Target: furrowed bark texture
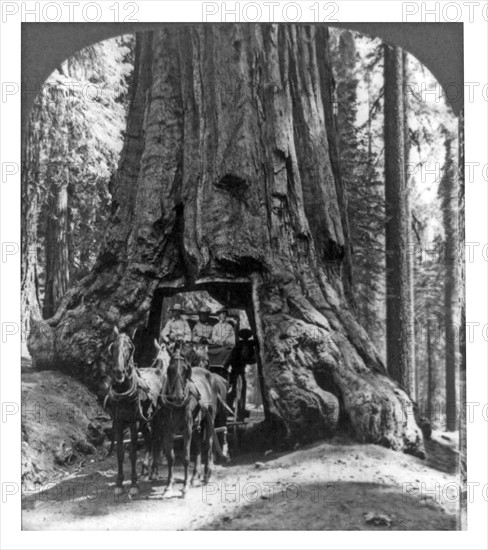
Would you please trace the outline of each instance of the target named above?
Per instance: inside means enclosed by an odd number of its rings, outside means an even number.
[[[310,439],[334,432],[341,410],[359,440],[374,442],[421,455],[422,437],[414,421],[408,396],[390,379],[370,340],[351,314],[344,296],[341,274],[346,242],[342,219],[344,206],[337,193],[340,182],[332,168],[334,128],[326,126],[331,118],[330,79],[326,29],[317,26],[231,25],[172,26],[138,37],[135,82],[126,138],[117,179],[112,217],[101,253],[92,273],[66,297],[54,318],[40,326],[30,343],[37,362],[72,369],[93,381],[104,371],[103,351],[113,323],[126,330],[137,326],[148,312],[156,289],[205,288],[217,298],[227,295],[231,305],[248,309],[259,342],[268,414],[281,422],[291,439]],[[237,289],[248,284],[252,294]]]
[[[445,252],[444,256],[445,270],[444,304],[445,316],[445,362],[446,384],[446,431],[455,431],[457,427],[458,408],[456,398],[456,375],[458,368],[459,344],[459,311],[460,307],[459,294],[459,259],[458,180],[458,174],[454,160],[456,157],[453,148],[453,140],[451,136],[447,136],[445,142],[445,156],[444,173],[441,182],[441,196],[445,237]]]
[[[415,307],[414,290],[415,284],[414,273],[414,235],[412,229],[412,225],[413,181],[410,176],[410,152],[411,144],[409,124],[409,109],[408,94],[410,93],[409,86],[410,80],[408,66],[408,55],[406,50],[402,50],[402,77],[404,140],[404,166],[405,188],[406,234],[408,286],[408,305],[409,309],[408,324],[411,329],[407,332],[408,344],[410,348],[409,357],[409,369],[410,373],[408,390],[410,395],[415,402],[418,402],[419,387],[417,367],[415,359],[416,355],[415,348]]]
[[[387,363],[389,374],[410,393],[412,386],[412,348],[413,328],[411,322],[408,252],[407,240],[408,236],[407,191],[405,182],[403,76],[402,49],[384,44],[384,61],[385,89],[384,96],[385,114],[384,129],[385,151],[385,196],[386,214],[385,235],[386,251],[387,333]]]
[[[39,206],[38,186],[39,182],[39,164],[41,139],[40,100],[34,103],[31,116],[29,120],[23,136],[21,189],[22,197],[22,243],[21,266],[21,307],[22,329],[22,354],[27,355],[25,340],[30,331],[31,318],[40,321],[41,315],[38,294],[37,251],[37,229]]]

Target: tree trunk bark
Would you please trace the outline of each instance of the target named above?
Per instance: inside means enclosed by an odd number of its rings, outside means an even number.
[[[433,361],[432,339],[431,328],[431,322],[428,318],[427,323],[427,391],[427,408],[426,415],[429,422],[435,421],[435,417],[433,407],[435,392]]]
[[[402,49],[403,81],[403,96],[404,140],[405,181],[406,199],[406,228],[407,232],[406,236],[407,256],[408,289],[409,295],[408,300],[409,312],[408,323],[409,329],[407,333],[408,343],[410,350],[409,354],[410,386],[408,389],[411,397],[418,403],[419,399],[418,392],[418,378],[417,367],[415,359],[416,355],[415,348],[415,330],[414,269],[415,250],[412,227],[412,190],[413,180],[410,176],[410,149],[411,143],[408,116],[409,112],[408,91],[409,78],[408,63],[408,55],[406,51]]]
[[[231,25],[164,26],[159,32],[138,35],[132,104],[116,185],[112,216],[100,255],[91,273],[65,298],[53,319],[40,324],[29,342],[38,364],[70,369],[93,385],[106,368],[104,352],[113,323],[125,331],[138,325],[148,312],[156,290],[203,288],[228,306],[254,310],[253,332],[260,345],[263,391],[269,418],[280,422],[289,441],[314,439],[335,431],[340,409],[358,440],[379,443],[421,456],[424,447],[407,394],[391,380],[364,330],[356,322],[344,297],[341,270],[346,244],[337,187],[331,163],[334,129],[326,126],[331,119],[329,58],[327,28],[311,25]]]
[[[451,136],[447,134],[445,142],[446,157],[441,185],[442,206],[445,237],[445,252],[444,256],[445,274],[444,300],[445,330],[445,361],[446,383],[446,431],[455,431],[457,426],[456,376],[458,353],[459,309],[458,264],[459,236],[458,213],[458,191],[456,165],[454,161],[454,154],[452,149],[453,141]]]
[[[460,483],[461,487],[460,510],[460,528],[463,530],[467,529],[467,422],[466,399],[466,320],[465,297],[465,255],[464,246],[460,246],[460,256],[458,264],[459,270],[459,274],[458,278],[461,290],[459,294],[460,302],[459,346],[460,356],[459,374],[460,386],[460,394],[459,398],[460,404],[459,439],[460,459]],[[459,209],[459,243],[465,243],[465,183],[464,164],[465,160],[464,151],[464,109],[461,109],[458,125],[458,149],[459,183],[458,201]]]
[[[30,329],[31,319],[40,320],[41,316],[38,292],[37,259],[37,227],[39,211],[38,197],[40,150],[40,146],[42,138],[41,98],[38,98],[34,103],[32,112],[23,135],[23,156],[21,184],[22,190],[22,240],[21,263],[21,312],[22,334],[22,355],[28,355],[26,344]]]
[[[69,286],[69,269],[68,222],[68,177],[67,170],[54,164],[47,169],[51,187],[48,204],[49,215],[47,220],[46,243],[46,249],[45,292],[43,308],[43,318],[49,318],[53,316]]]
[[[386,252],[387,330],[387,363],[389,374],[409,393],[411,389],[411,348],[412,328],[409,324],[410,312],[409,268],[407,254],[408,219],[406,206],[404,126],[403,75],[402,49],[384,44],[384,70],[385,84],[384,100],[385,118],[384,123],[385,155],[385,187],[386,225],[385,230]]]

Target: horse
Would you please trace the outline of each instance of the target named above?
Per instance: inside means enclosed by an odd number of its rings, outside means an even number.
[[[123,493],[124,434],[125,428],[129,427],[130,435],[131,487],[128,495],[135,496],[138,492],[136,464],[137,456],[137,443],[139,428],[143,434],[146,445],[146,458],[143,464],[142,475],[147,467],[152,443],[151,436],[150,423],[157,409],[158,401],[163,385],[163,378],[161,370],[152,368],[136,369],[133,359],[135,347],[130,337],[126,333],[121,333],[114,327],[115,340],[109,346],[108,353],[112,360],[111,382],[107,399],[111,405],[113,422],[113,431],[117,444],[118,471],[115,494],[119,495]]]
[[[207,370],[209,364],[208,347],[208,343],[205,341],[201,341],[199,342],[195,342],[185,355],[185,359],[189,362],[191,367],[199,367]]]
[[[173,480],[174,452],[174,433],[182,433],[184,452],[183,460],[184,468],[184,486],[182,492],[183,499],[189,487],[190,447],[194,428],[200,433],[195,439],[196,455],[195,465],[191,481],[191,486],[200,475],[201,455],[203,451],[205,471],[203,484],[208,483],[212,469],[212,449],[214,445],[218,455],[225,460],[229,460],[222,452],[215,430],[214,421],[219,404],[219,397],[222,385],[212,373],[199,367],[191,367],[181,350],[181,346],[177,346],[171,359],[167,371],[161,396],[161,405],[154,419],[153,426],[153,461],[151,471],[151,478],[157,477],[161,438],[168,465],[167,484],[163,494],[167,498],[174,496]]]
[[[154,345],[157,351],[157,354],[155,360],[150,367],[160,369],[163,376],[164,377],[170,362],[171,356],[165,343],[159,343],[155,338]]]

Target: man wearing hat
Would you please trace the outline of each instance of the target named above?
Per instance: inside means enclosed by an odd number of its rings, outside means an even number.
[[[235,335],[233,327],[230,323],[226,321],[227,317],[227,308],[223,308],[217,312],[219,318],[219,322],[213,327],[212,334],[212,342],[220,346],[227,347],[233,347],[235,344]]]
[[[171,344],[179,340],[186,342],[191,342],[191,331],[187,321],[181,318],[183,311],[182,305],[177,303],[172,307],[173,318],[168,321],[161,333],[161,340],[168,344]]]
[[[240,375],[242,381],[241,390],[241,395],[239,396],[240,410],[237,411],[237,415],[238,421],[249,416],[249,412],[245,408],[247,388],[246,373],[246,366],[251,365],[256,363],[256,346],[255,342],[252,338],[253,334],[249,328],[244,328],[238,331],[238,341],[233,351],[230,361],[232,368],[229,378],[230,391],[227,398],[228,405],[232,408],[237,392],[237,380]]]
[[[209,321],[210,309],[207,307],[201,307],[198,313],[199,317],[199,321],[195,325],[192,331],[192,341],[196,343],[205,342],[211,341],[212,337],[212,325]]]

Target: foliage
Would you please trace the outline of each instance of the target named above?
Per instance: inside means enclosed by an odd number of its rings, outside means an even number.
[[[348,195],[348,211],[352,252],[354,296],[358,318],[368,331],[380,351],[384,351],[385,328],[384,295],[385,291],[384,284],[385,257],[384,252],[384,196],[382,118],[382,69],[381,42],[347,31],[331,30],[331,49],[333,66],[336,82],[338,129],[340,140],[341,165]]]
[[[110,180],[116,168],[122,146],[128,103],[128,89],[133,63],[133,37],[128,35],[105,41],[86,48],[65,61],[48,79],[41,89],[42,103],[41,115],[44,129],[40,151],[39,202],[39,261],[41,282],[44,270],[46,240],[50,238],[47,233],[47,221],[51,215],[49,208],[49,194],[56,192],[57,186],[68,181],[68,238],[70,283],[74,283],[88,273],[96,258],[110,210],[111,197]]]
[[[385,340],[384,229],[384,154],[383,117],[383,62],[381,41],[352,31],[331,29],[330,49],[336,85],[338,130],[340,137],[341,167],[347,187],[351,244],[353,255],[354,292],[358,318],[369,333],[378,349],[384,353]],[[427,394],[427,346],[426,329],[429,318],[433,328],[433,343],[431,351],[434,365],[435,401],[443,405],[445,380],[443,361],[445,352],[443,294],[445,276],[443,263],[444,235],[441,204],[442,194],[439,190],[444,164],[444,132],[455,133],[457,129],[457,120],[444,98],[439,84],[430,72],[415,58],[407,54],[408,78],[405,101],[407,110],[410,145],[408,169],[411,207],[413,219],[412,238],[409,249],[414,256],[414,274],[416,361],[418,365],[420,403],[425,402]],[[355,52],[355,63],[350,65],[351,51]]]

